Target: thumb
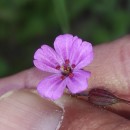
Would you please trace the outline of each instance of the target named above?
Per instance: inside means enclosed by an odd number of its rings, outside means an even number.
[[[55,130],[58,126],[62,118],[62,114],[63,112],[61,108],[57,106],[53,103],[47,100],[44,100],[34,93],[28,91],[22,90],[13,93],[7,97],[0,100],[0,130]]]

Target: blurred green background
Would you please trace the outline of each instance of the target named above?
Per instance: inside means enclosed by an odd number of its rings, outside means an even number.
[[[115,39],[129,33],[130,27],[130,0],[97,0],[99,1],[93,0],[59,0],[0,0],[0,77],[12,74],[27,68],[33,66],[32,62],[34,53],[36,49],[40,47],[44,43],[48,44],[52,46],[55,37],[60,34],[65,33],[71,33],[80,37],[85,40],[92,42],[94,45]]]

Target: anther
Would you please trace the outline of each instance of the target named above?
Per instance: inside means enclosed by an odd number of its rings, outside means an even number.
[[[72,73],[70,73],[69,76],[71,78],[75,75]]]
[[[74,68],[77,66],[74,64],[72,64],[71,67]]]
[[[62,75],[61,78],[63,81],[65,78],[65,76]]]
[[[65,59],[65,63],[67,66],[70,62],[68,58],[66,61]]]
[[[60,66],[56,66],[56,69],[59,70],[60,68]]]

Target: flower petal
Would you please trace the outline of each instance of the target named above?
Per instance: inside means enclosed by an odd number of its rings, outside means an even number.
[[[84,90],[88,87],[88,85],[87,81],[90,76],[90,72],[82,70],[76,70],[78,71],[74,71],[73,75],[74,73],[74,77],[70,78],[67,78],[67,87],[69,88],[70,92],[75,94],[76,93],[82,92]]]
[[[33,60],[34,65],[39,69],[43,71],[49,72],[52,73],[59,73],[60,71],[51,67],[47,65],[42,63],[42,62],[37,60]]]
[[[46,45],[43,45],[42,47],[35,52],[34,57],[34,65],[38,68],[44,71],[56,73],[60,71],[56,69],[57,66],[63,62],[61,60],[55,51],[50,47]]]
[[[71,50],[72,44],[75,39],[76,38],[69,34],[63,34],[65,35],[61,35],[56,38],[54,42],[54,47],[56,51],[61,57],[64,61],[68,59],[69,59],[70,52]]]
[[[42,97],[50,98],[51,100],[55,100],[61,97],[66,86],[66,80],[62,80],[61,77],[61,75],[59,74],[55,74],[53,75],[48,77],[40,82],[37,88],[37,90]]]
[[[88,65],[93,59],[93,53],[92,44],[88,42],[84,42],[86,41],[82,42],[82,40],[79,38],[77,38],[73,43],[71,52],[70,57],[70,63],[71,65],[74,64],[76,65],[75,69],[80,69]]]

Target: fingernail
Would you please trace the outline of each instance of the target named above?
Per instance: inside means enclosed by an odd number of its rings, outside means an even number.
[[[37,95],[33,93],[24,91],[18,91],[20,92],[16,92],[8,97],[0,101],[0,116],[1,114],[0,121],[0,129],[10,129],[17,130],[15,129],[22,130],[57,130],[58,126],[62,119],[62,116],[63,112],[61,108],[57,106],[53,103],[49,101],[45,100]]]

